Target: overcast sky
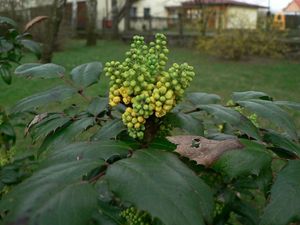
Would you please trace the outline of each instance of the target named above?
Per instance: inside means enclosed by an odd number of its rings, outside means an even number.
[[[284,7],[288,5],[288,3],[292,1],[293,0],[270,0],[271,10],[274,11],[281,11]],[[268,0],[238,0],[241,1],[252,3],[254,3],[266,6],[268,6]]]

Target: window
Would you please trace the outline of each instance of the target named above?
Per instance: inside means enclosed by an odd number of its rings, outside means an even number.
[[[137,17],[137,8],[135,7],[131,7],[130,12],[130,17]]]
[[[150,9],[151,8],[144,8],[144,18],[149,18],[151,16]]]

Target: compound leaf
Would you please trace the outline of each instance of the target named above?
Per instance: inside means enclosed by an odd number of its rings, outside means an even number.
[[[204,104],[214,104],[218,103],[221,99],[218,95],[214,94],[203,93],[199,92],[195,92],[193,93],[188,93],[186,97],[188,101],[195,105]]]
[[[201,120],[200,120],[196,118],[192,115],[191,114],[187,114],[180,112],[176,112],[178,113],[174,113],[170,114],[170,118],[174,126],[183,130],[192,135],[203,135],[204,133],[204,128]]]
[[[240,150],[234,150],[226,152],[219,158],[213,166],[215,170],[225,174],[231,178],[235,178],[241,176],[255,175],[259,175],[261,171],[270,166],[272,159],[270,155],[265,151],[265,147],[259,144],[254,143],[249,141],[241,141],[246,147]]]
[[[137,151],[132,158],[119,161],[108,168],[106,178],[113,192],[124,201],[131,202],[139,209],[149,212],[154,217],[158,217],[165,225],[180,225],[184,224],[195,225],[199,225],[207,223],[211,223],[212,217],[212,194],[207,185],[172,154],[152,149]]]
[[[297,131],[295,125],[290,117],[288,113],[283,110],[273,102],[269,101],[262,100],[256,99],[251,99],[253,100],[241,101],[236,102],[240,105],[262,117],[272,122],[278,126],[286,130],[288,134],[289,134],[291,138],[297,140]]]
[[[232,98],[236,103],[236,101],[240,101],[252,99],[258,99],[271,100],[271,97],[267,94],[263,92],[253,91],[248,91],[244,92],[233,92],[232,97]]]
[[[71,77],[74,82],[78,85],[83,87],[87,87],[97,82],[102,71],[102,64],[99,62],[91,62],[89,63],[88,63],[78,66],[71,71]]]
[[[65,86],[61,85],[52,89],[39,93],[36,94],[25,98],[16,103],[16,105],[12,108],[11,112],[14,113],[24,112],[43,105],[46,105],[52,102],[62,101],[70,97],[76,93],[76,90],[70,87]]]
[[[87,109],[88,112],[95,116],[99,115],[101,112],[105,111],[108,106],[108,98],[94,97],[96,98],[93,98],[90,104]]]
[[[299,159],[294,161],[289,161],[286,167],[281,171],[279,173],[271,190],[271,197],[270,202],[266,208],[261,220],[260,225],[284,225],[289,224],[294,222],[296,223],[300,221],[300,163]]]
[[[33,53],[38,57],[36,58],[40,58],[41,56],[41,45],[38,43],[34,41],[26,39],[22,39],[24,40],[21,40],[22,45],[27,49]]]
[[[286,151],[293,155],[296,155],[299,159],[300,157],[300,146],[288,138],[282,135],[272,131],[268,131],[270,132],[265,133],[264,137],[264,141],[268,143],[271,143],[275,148],[274,150],[276,150],[276,148],[279,148],[284,151]]]
[[[54,147],[56,148],[65,146],[66,145],[75,140],[76,136],[80,134],[89,128],[89,127],[94,125],[95,121],[96,120],[92,117],[84,117],[77,119],[77,120],[66,127],[64,127],[56,132],[47,136],[47,137],[44,141],[39,150],[41,152]]]
[[[259,140],[261,139],[258,130],[253,124],[250,120],[240,113],[234,110],[220,105],[214,104],[211,104],[207,105],[199,105],[198,107],[213,115],[217,118],[223,121],[228,123],[232,126],[238,129],[243,132],[249,136]]]
[[[65,68],[59,65],[58,65],[51,63],[46,64],[32,63],[28,63],[26,64],[20,65],[20,66],[16,68],[15,73],[17,75],[23,76],[27,78],[31,77],[34,78],[58,78],[63,76],[65,72]]]
[[[121,119],[115,119],[113,120],[108,122],[103,125],[100,129],[92,138],[92,139],[96,141],[98,140],[102,140],[114,138],[121,132],[127,129]]]
[[[96,210],[97,204],[97,194],[93,187],[86,182],[82,181],[82,177],[94,169],[104,164],[106,162],[99,160],[80,160],[51,165],[38,171],[31,177],[13,189],[1,202],[0,207],[1,211],[9,210],[9,213],[5,219],[7,223],[19,223],[31,225],[40,224],[50,225],[55,224],[59,225],[72,224],[78,225],[87,224],[91,217],[92,213]]]

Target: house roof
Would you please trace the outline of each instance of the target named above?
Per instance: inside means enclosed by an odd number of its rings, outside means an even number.
[[[201,4],[210,5],[230,5],[241,6],[253,8],[267,8],[264,6],[243,2],[238,1],[234,0],[192,0],[184,2],[182,4],[183,7],[191,7],[200,6]],[[299,1],[300,1],[300,0],[296,0]]]
[[[300,0],[294,0],[292,1],[282,10],[285,11],[292,5],[290,4],[296,3],[294,4],[298,5],[299,8],[300,6]]]
[[[300,8],[300,0],[294,0],[294,1]]]

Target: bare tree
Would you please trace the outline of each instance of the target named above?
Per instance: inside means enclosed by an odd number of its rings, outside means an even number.
[[[17,21],[18,21],[19,17],[18,19],[17,11],[19,11],[23,10],[25,6],[28,1],[29,0],[0,0],[0,8],[2,13],[6,14],[6,16],[7,16]]]
[[[119,14],[118,5],[118,1],[116,0],[112,0],[111,2],[112,6],[111,4],[112,10],[112,28],[113,38],[118,38],[119,34],[119,26],[118,28],[119,23],[118,14]]]
[[[200,11],[200,18],[199,22],[201,35],[204,36],[206,35],[209,21],[212,16],[214,15],[215,11],[209,7],[209,1],[207,0],[194,0],[195,4],[199,7]]]
[[[122,19],[125,18],[125,29],[127,29],[129,28],[130,10],[133,4],[140,0],[126,0],[125,2],[119,10],[118,1],[119,0],[113,0],[111,1],[112,5],[112,22],[113,38],[118,38],[119,36],[119,24]]]
[[[77,0],[72,0],[72,16],[71,20],[72,32],[74,36],[76,36],[77,26],[77,11],[78,9]]]
[[[55,44],[57,39],[60,26],[61,23],[63,18],[64,10],[66,4],[66,0],[53,0],[53,2],[51,6],[51,14],[47,22],[46,39],[44,43],[43,48],[41,59],[42,64],[43,63],[48,63],[52,61],[53,53],[55,48]]]
[[[96,25],[97,17],[97,0],[88,0],[86,1],[87,7],[87,14],[88,20],[86,34],[86,45],[88,46],[92,46],[96,45],[97,41]]]

